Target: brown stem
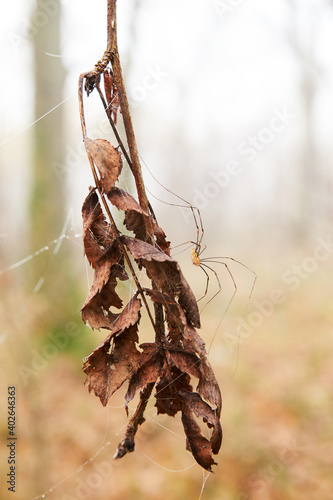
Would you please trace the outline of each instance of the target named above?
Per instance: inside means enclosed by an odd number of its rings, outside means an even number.
[[[119,57],[118,53],[113,56],[113,72],[116,84],[119,94],[119,99],[127,140],[129,147],[129,151],[132,165],[132,169],[135,180],[140,206],[148,213],[149,205],[145,189],[137,148],[135,136],[134,132],[126,93],[123,80]]]
[[[83,97],[83,83],[85,76],[86,78],[87,73],[82,73],[79,78],[78,87],[78,94],[79,108],[80,120],[82,132],[83,139],[85,139],[87,134],[85,118],[84,112]]]
[[[108,0],[107,13],[107,48],[104,53],[102,58],[96,64],[94,70],[85,74],[86,82],[86,90],[89,94],[99,81],[100,75],[105,69],[108,63],[111,63],[116,86],[118,90],[119,99],[127,141],[128,143],[133,175],[135,180],[139,203],[145,212],[149,213],[149,203],[145,189],[133,126],[125,87],[122,72],[117,43],[116,0]],[[147,240],[154,244],[154,236],[152,223],[149,217],[147,220]]]
[[[148,213],[149,209],[149,204],[145,189],[137,147],[127,96],[123,78],[119,55],[117,43],[116,1],[117,0],[108,0],[108,15],[107,24],[108,41],[107,52],[111,53],[111,58],[113,74],[118,92],[121,111],[126,135],[127,139],[132,166],[132,171],[135,179],[139,202],[141,207]],[[153,233],[152,227],[150,227],[149,234],[152,240]]]
[[[121,458],[126,454],[134,451],[135,445],[135,436],[137,432],[138,428],[145,420],[143,416],[145,410],[149,399],[153,389],[155,382],[153,382],[146,385],[140,393],[140,401],[137,407],[135,412],[128,423],[125,435],[121,442],[119,444],[116,452],[114,456],[115,460]]]
[[[155,341],[157,345],[162,346],[164,345],[165,341],[165,336],[164,319],[163,308],[162,304],[158,302],[154,302],[155,322]],[[153,282],[153,289],[156,289],[156,287]]]
[[[108,0],[107,11],[107,45],[108,49],[113,49],[113,43],[116,43],[116,36],[117,38],[116,31],[116,1],[118,0]]]

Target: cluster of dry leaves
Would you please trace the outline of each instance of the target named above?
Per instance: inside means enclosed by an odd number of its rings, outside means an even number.
[[[105,407],[114,392],[128,381],[128,386],[125,398],[125,407],[128,412],[128,405],[140,390],[138,407],[131,417],[124,437],[118,447],[115,457],[119,458],[134,450],[134,439],[138,428],[145,420],[143,415],[149,398],[154,390],[155,404],[158,414],[165,414],[174,417],[179,411],[186,436],[186,446],[200,465],[209,472],[215,463],[213,455],[218,453],[222,440],[222,431],[220,423],[221,401],[220,389],[208,360],[204,342],[195,330],[200,327],[200,318],[196,300],[178,264],[170,255],[170,245],[152,213],[147,213],[130,194],[116,186],[122,167],[122,160],[119,151],[108,141],[101,139],[92,140],[86,137],[84,141],[89,156],[98,172],[98,185],[90,191],[82,206],[84,248],[86,257],[94,270],[94,280],[82,309],[82,319],[93,329],[106,329],[109,333],[103,342],[87,357],[83,366],[89,391],[93,391]],[[117,291],[118,282],[127,280],[134,271],[135,264],[146,272],[152,288],[142,288],[136,279],[138,290],[125,307]],[[148,343],[140,343],[139,330],[142,307],[155,309],[153,327],[156,341]],[[127,235],[121,234],[113,222],[106,219],[101,204],[101,197],[106,197],[111,204],[124,214],[124,225],[128,231]],[[115,93],[109,81],[107,99],[110,104]],[[202,422],[208,427],[207,438],[203,435]]]

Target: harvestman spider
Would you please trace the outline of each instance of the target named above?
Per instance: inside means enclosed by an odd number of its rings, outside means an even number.
[[[237,292],[237,285],[232,273],[228,265],[224,260],[230,260],[240,265],[253,273],[254,277],[251,289],[245,309],[244,314],[250,301],[255,284],[257,276],[255,272],[247,266],[233,257],[221,256],[210,257],[202,258],[201,256],[207,247],[202,245],[204,234],[204,230],[200,212],[198,208],[188,205],[192,212],[197,232],[197,237],[196,242],[188,241],[196,246],[191,248],[191,258],[193,265],[202,269],[206,276],[206,287],[203,296],[198,299],[198,302],[207,296],[210,279],[209,273],[205,270],[207,269],[213,273],[216,279],[218,286],[218,290],[207,302],[204,307],[216,297],[221,292],[222,288],[219,276],[215,269],[208,264],[210,263],[223,265],[227,271],[233,283],[234,291],[226,308],[225,313],[226,313],[233,300],[234,297]]]
[[[218,290],[208,301],[204,307],[216,297],[221,292],[222,288],[219,276],[215,269],[207,264],[211,263],[224,265],[233,283],[234,291],[229,301],[224,314],[225,315],[231,304],[237,291],[237,285],[232,273],[227,264],[224,260],[232,261],[240,265],[250,271],[254,276],[249,296],[243,314],[243,320],[247,310],[247,308],[251,299],[257,277],[256,273],[246,265],[232,257],[212,257],[202,258],[201,256],[206,249],[206,245],[203,245],[204,229],[200,211],[198,207],[192,206],[189,202],[167,188],[157,180],[144,161],[141,156],[141,158],[148,171],[155,181],[166,191],[182,201],[185,205],[169,203],[159,199],[151,193],[152,196],[159,201],[166,204],[177,207],[188,208],[191,210],[196,229],[196,241],[189,241],[176,246],[175,248],[190,243],[194,245],[191,250],[191,258],[193,265],[202,269],[206,276],[206,286],[204,295],[197,300],[198,302],[207,296],[210,279],[209,273],[205,270],[207,269],[213,273],[216,279],[218,286]]]

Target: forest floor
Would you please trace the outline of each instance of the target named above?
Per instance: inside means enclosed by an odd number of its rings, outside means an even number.
[[[180,418],[157,416],[153,403],[148,407],[147,419],[138,433],[135,452],[116,462],[112,457],[126,427],[127,420],[123,398],[125,389],[112,397],[107,408],[103,408],[96,396],[88,394],[81,369],[81,359],[97,346],[104,335],[84,327],[84,333],[76,338],[71,349],[50,349],[50,342],[42,344],[21,342],[24,325],[14,327],[21,337],[15,338],[15,334],[3,345],[1,359],[5,375],[1,381],[2,407],[6,406],[7,385],[17,386],[17,498],[27,500],[45,495],[45,499],[144,500],[200,500],[298,500],[328,500],[332,498],[333,436],[332,414],[333,358],[332,298],[331,289],[332,263],[328,260],[302,280],[291,279],[291,275],[263,266],[248,310],[243,328],[237,333],[237,324],[242,308],[240,303],[230,310],[217,330],[222,313],[220,298],[216,298],[204,309],[202,334],[209,349],[209,358],[221,387],[223,399],[222,422],[225,437],[212,475],[204,473],[185,449],[185,440]],[[0,498],[10,498],[4,478],[8,471],[6,441],[8,432],[6,418],[1,425],[2,446],[0,452],[1,477]],[[246,303],[247,293],[240,288],[240,302]]]

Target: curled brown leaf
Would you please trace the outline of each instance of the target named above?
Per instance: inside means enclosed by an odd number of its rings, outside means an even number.
[[[82,317],[84,322],[89,323],[90,327],[98,329],[103,328],[112,329],[114,321],[117,316],[109,310],[111,306],[120,309],[122,306],[122,301],[115,290],[117,285],[117,279],[124,280],[128,279],[124,266],[124,258],[117,240],[114,240],[110,246],[99,258],[95,263],[94,281],[82,309]]]
[[[111,115],[113,120],[116,125],[117,123],[117,114],[119,106],[118,90],[115,83],[111,70],[108,67],[104,72],[104,87],[106,99],[108,106],[111,111]]]
[[[98,260],[102,255],[105,250],[114,240],[115,236],[111,226],[106,220],[101,207],[96,190],[91,190],[84,202],[82,207],[83,227],[83,238],[85,253],[92,266],[95,267]]]
[[[193,417],[192,412],[183,405],[182,417],[182,421],[187,440],[187,448],[192,454],[195,459],[199,465],[208,471],[212,473],[212,465],[217,465],[215,461],[212,456],[211,444],[209,440],[203,436],[202,436],[200,427]]]
[[[190,384],[190,376],[180,370],[175,366],[171,366],[164,374],[156,386],[156,390],[155,395],[156,401],[155,405],[157,409],[157,414],[168,414],[169,416],[173,416],[178,412],[182,410],[181,401],[177,393],[182,389],[187,389],[188,391],[192,391],[192,387]]]
[[[83,370],[87,376],[84,384],[88,386],[89,392],[93,391],[100,399],[104,407],[111,396],[126,380],[130,379],[139,367],[141,352],[137,349],[138,338],[137,329],[140,318],[141,301],[135,296],[124,309],[115,322],[113,331],[87,358],[83,366]]]
[[[155,343],[140,344],[140,348],[141,350],[140,365],[136,372],[132,376],[130,380],[128,390],[125,396],[126,406],[127,408],[128,403],[133,399],[137,391],[142,388],[151,383],[155,383],[160,375],[164,361],[160,351]]]
[[[110,106],[112,101],[112,93],[113,81],[113,77],[108,67],[104,72],[103,74],[104,80],[104,87],[107,104]]]
[[[197,354],[200,358],[200,365],[201,375],[197,389],[200,395],[217,410],[218,417],[220,417],[222,405],[222,398],[220,389],[213,370],[209,362],[204,342],[193,327],[187,325],[184,331],[184,346],[187,351]]]
[[[125,213],[124,223],[129,231],[133,231],[136,237],[141,240],[145,240],[147,235],[147,220],[150,216],[145,212],[134,198],[122,189],[115,187],[113,187],[108,193],[107,195],[112,204]]]
[[[213,429],[212,435],[210,440],[212,452],[216,455],[219,451],[222,443],[222,428],[220,422],[219,417],[216,411],[212,409],[210,405],[203,401],[199,394],[195,392],[191,392],[185,389],[181,389],[179,392],[179,395],[187,410],[192,412],[197,418],[202,418],[204,423],[206,423],[208,427]]]
[[[100,174],[100,182],[103,192],[109,192],[114,186],[116,181],[117,181],[122,169],[122,162],[120,154],[112,145],[109,141],[102,139],[93,139],[85,138],[84,142],[85,146]]]

